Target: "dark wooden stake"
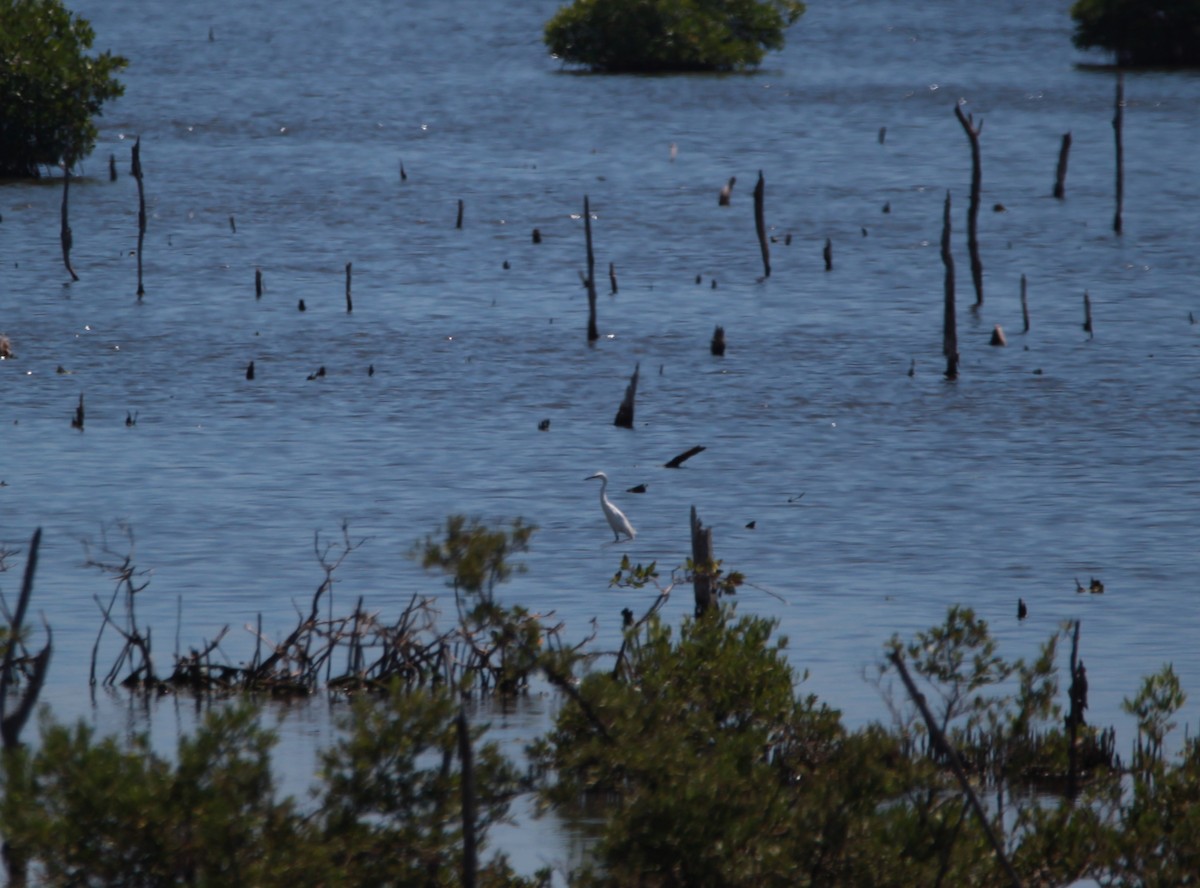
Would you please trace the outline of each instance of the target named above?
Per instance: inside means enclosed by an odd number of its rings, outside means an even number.
[[[461,229],[463,226],[464,202],[462,199],[458,199],[458,204],[456,224],[456,229]]]
[[[1123,191],[1123,112],[1125,104],[1124,98],[1123,73],[1119,71],[1117,77],[1115,105],[1115,111],[1112,123],[1115,136],[1116,162],[1116,206],[1113,224],[1113,231],[1120,236],[1122,232]]]
[[[589,343],[594,342],[599,338],[596,319],[596,303],[597,299],[595,283],[595,263],[590,218],[590,206],[588,196],[584,197],[584,216],[586,249],[587,271],[585,282],[588,294],[589,314],[587,337]]]
[[[899,673],[908,693],[920,711],[931,737],[938,748],[944,751],[956,777],[992,847],[994,852],[1007,874],[1012,885],[1020,888],[1021,882],[1005,853],[1003,845],[995,833],[985,811],[971,785],[958,754],[941,730],[936,720],[926,704],[924,696],[920,694],[908,672],[898,651],[893,651],[887,655]]]
[[[346,309],[348,314],[352,312],[353,308],[351,292],[352,270],[352,263],[347,262],[345,268],[345,287]]]
[[[615,264],[610,261],[608,271],[611,289],[611,295],[616,295],[618,292],[618,283],[615,271]]]
[[[955,104],[955,113],[970,142],[972,158],[972,175],[969,207],[968,212],[968,245],[973,283],[976,294],[975,308],[983,305],[983,268],[979,253],[977,227],[981,198],[981,162],[980,139],[983,123],[982,119],[977,127],[974,123],[973,116],[964,114],[960,105]]]
[[[263,276],[261,270],[256,268],[255,275],[255,291],[256,299],[261,299],[263,292]]]
[[[1084,331],[1089,333],[1089,339],[1093,338],[1094,333],[1090,297],[1086,290],[1083,299],[1084,300],[1085,320],[1083,326]]]
[[[1065,180],[1067,172],[1069,151],[1072,143],[1072,134],[1068,132],[1063,135],[1057,165],[1053,196],[1060,200],[1065,198]]]
[[[476,806],[473,755],[468,725],[464,710],[461,706],[456,722],[459,756],[462,768],[461,777],[463,836],[463,872],[462,885],[466,888],[473,888],[476,884],[477,859]]]
[[[542,243],[542,236],[540,231],[537,227],[532,230],[532,244],[538,244]]]
[[[79,396],[78,404],[71,423],[71,426],[82,431],[84,428],[85,415],[84,404],[84,397],[82,393]]]
[[[140,301],[145,295],[143,283],[143,254],[144,238],[146,230],[146,218],[143,175],[140,159],[140,135],[132,148],[132,174],[137,183],[139,199],[137,259],[137,277],[138,281],[137,296]]]
[[[69,193],[69,185],[71,177],[71,158],[67,157],[63,165],[64,173],[64,183],[61,208],[61,222],[60,237],[64,264],[73,281],[78,281],[79,278],[72,266],[70,259],[70,253],[73,239],[69,221],[68,203]]]
[[[715,329],[711,340],[710,347],[711,354],[715,356],[724,356],[726,349],[726,345],[725,332],[723,327],[718,325]]]
[[[1027,283],[1026,276],[1022,273],[1020,285],[1020,294],[1022,311],[1024,328],[1023,332],[1027,334],[1030,329],[1030,321],[1027,298]]]
[[[632,429],[634,425],[634,408],[640,369],[640,363],[635,366],[635,370],[627,386],[624,396],[614,420],[614,425],[623,428]]]
[[[764,200],[765,184],[763,174],[759,171],[757,183],[754,190],[754,213],[756,229],[761,251],[764,268],[764,277],[769,277],[771,272],[770,263],[769,246],[764,217]]]
[[[695,617],[699,618],[711,608],[713,603],[711,566],[714,562],[712,534],[711,527],[705,528],[699,518],[695,506],[692,506],[690,516],[693,574],[693,583],[695,607],[694,611]]]
[[[945,198],[941,244],[941,256],[945,268],[944,291],[943,353],[946,360],[945,376],[952,380],[957,378],[959,359],[957,344],[955,296],[955,277],[954,262],[951,250],[951,198],[949,190]]]
[[[110,181],[117,181],[117,171],[115,155],[110,153],[109,168],[109,173]]]
[[[823,250],[823,257],[826,271],[832,271],[833,266],[832,259],[832,248],[831,239],[827,238]]]

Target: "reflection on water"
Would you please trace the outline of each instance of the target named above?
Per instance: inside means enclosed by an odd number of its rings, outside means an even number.
[[[398,611],[412,594],[442,591],[404,553],[452,512],[525,518],[540,526],[522,574],[502,594],[560,617],[578,639],[598,620],[601,648],[617,638],[622,607],[646,607],[648,595],[606,588],[622,555],[669,566],[686,558],[689,508],[714,527],[717,556],[784,601],[747,586],[738,606],[777,616],[811,688],[858,725],[886,714],[863,675],[889,637],[938,624],[951,602],[968,603],[990,621],[1007,656],[1030,654],[1063,620],[1082,619],[1093,719],[1133,736],[1119,706],[1143,675],[1172,660],[1186,687],[1200,687],[1196,634],[1199,419],[1196,406],[1196,187],[1191,132],[1200,101],[1200,78],[1151,72],[1127,76],[1125,236],[1112,236],[1112,75],[1076,66],[1066,4],[813,3],[784,50],[751,77],[566,77],[540,47],[540,27],[558,3],[290,4],[202,2],[129,16],[98,2],[76,4],[96,27],[98,45],[130,56],[126,95],[101,118],[101,142],[70,194],[77,283],[67,284],[58,247],[58,188],[14,183],[0,187],[1,325],[18,357],[0,364],[0,540],[22,546],[36,525],[45,529],[36,603],[55,627],[56,657],[47,698],[65,716],[116,719],[86,705],[86,668],[108,580],[83,568],[80,539],[123,517],[135,528],[134,561],[154,574],[138,605],[163,658],[231,626],[227,656],[248,659],[259,614],[268,635],[283,632],[322,578],[312,539],[348,524],[366,542],[338,571],[334,600]],[[951,110],[958,99],[983,123],[985,306],[971,313],[964,232],[970,151]],[[941,379],[941,205],[948,189],[954,202],[962,378],[953,386]],[[599,301],[600,343],[586,347],[581,202],[589,195],[599,267],[614,262],[621,290]],[[144,302],[135,300],[136,189],[124,169],[132,138],[141,136],[148,205]],[[602,469],[640,536],[614,548],[585,476]],[[762,282],[749,194],[763,170],[774,273]],[[283,720],[284,748],[305,761],[308,737],[324,737],[320,711]],[[635,432],[610,424],[630,373],[641,364]],[[1074,134],[1065,202],[1050,197],[1060,137]],[[1021,334],[1020,275],[1027,275],[1032,329]],[[1104,596],[1075,595],[1074,578],[1102,577]],[[708,449],[676,471],[662,463],[697,443]],[[714,359],[707,345],[717,323],[726,329],[728,353]],[[353,262],[354,312],[344,310],[345,263]],[[87,401],[86,431],[68,426],[80,393]],[[1094,339],[1082,332],[1084,291],[1093,303]],[[731,207],[717,207],[718,189],[737,175]],[[168,737],[177,725],[160,707],[151,722]],[[1008,331],[1007,349],[986,345],[995,323]],[[820,251],[831,238],[835,268],[826,273]],[[106,181],[111,152],[123,176]]]

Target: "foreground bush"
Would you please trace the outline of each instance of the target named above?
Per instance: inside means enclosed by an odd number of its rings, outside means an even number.
[[[783,48],[785,30],[803,14],[805,5],[797,0],[576,0],[572,5],[561,8],[546,25],[544,39],[551,52],[565,61],[608,72],[671,72],[739,70],[759,64],[767,51]]]
[[[127,64],[125,58],[105,52],[97,56],[87,55],[95,36],[89,23],[67,11],[59,0],[0,0],[0,178],[39,176],[41,167],[72,166],[92,152],[98,132],[92,118],[100,114],[104,103],[123,94],[124,88],[113,76]]]
[[[1097,48],[1113,52],[1117,65],[1136,67],[1200,67],[1200,2],[1196,0],[1077,0],[1070,10],[1076,27],[1073,37],[1074,44],[1081,49]]]

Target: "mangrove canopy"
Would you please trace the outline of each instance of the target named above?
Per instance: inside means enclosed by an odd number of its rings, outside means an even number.
[[[1097,48],[1112,52],[1118,65],[1124,67],[1163,67],[1167,68],[1200,67],[1200,0],[1076,0],[1070,11],[1075,24],[1073,43],[1080,49]]]
[[[561,8],[546,25],[544,39],[551,52],[566,62],[583,65],[595,71],[655,73],[740,70],[758,65],[768,50],[780,50],[784,44],[784,31],[804,13],[805,5],[797,0],[578,0]]]
[[[0,0],[0,178],[38,178],[42,168],[62,165],[72,166],[93,151],[98,131],[93,121],[106,101],[122,95],[124,88],[114,75],[128,64],[125,58],[106,52],[93,56],[88,54],[95,36],[88,21],[69,12],[59,0]]]

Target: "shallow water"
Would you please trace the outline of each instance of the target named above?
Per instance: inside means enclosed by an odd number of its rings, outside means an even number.
[[[337,540],[343,519],[361,545],[338,571],[337,600],[396,611],[414,594],[442,591],[405,553],[453,512],[526,519],[539,525],[525,573],[503,589],[505,598],[560,615],[576,639],[598,618],[601,646],[615,643],[622,607],[647,607],[651,596],[606,587],[622,555],[670,566],[687,557],[689,507],[714,528],[717,557],[749,577],[739,607],[778,618],[810,687],[857,724],[887,716],[876,690],[863,680],[888,638],[938,624],[952,602],[969,604],[990,621],[1008,656],[1029,655],[1063,620],[1082,619],[1092,719],[1133,737],[1119,702],[1168,660],[1190,689],[1200,687],[1197,518],[1199,314],[1194,132],[1200,77],[1158,73],[1126,75],[1124,236],[1113,236],[1113,76],[1070,46],[1069,3],[812,3],[782,51],[751,76],[603,77],[566,73],[541,48],[540,27],[557,5],[448,2],[431,6],[238,3],[153,4],[137,16],[91,0],[75,7],[95,25],[98,46],[130,56],[126,95],[105,112],[99,146],[70,192],[77,283],[68,283],[58,248],[58,183],[0,185],[0,323],[18,357],[0,365],[0,541],[19,548],[38,525],[45,534],[35,602],[55,628],[56,656],[46,696],[57,712],[122,725],[124,709],[87,703],[87,668],[108,580],[84,565],[84,537],[129,550],[111,522],[130,522],[138,566],[154,571],[138,605],[161,657],[232,627],[224,649],[232,661],[250,657],[257,614],[271,636],[284,634],[321,580],[313,539]],[[958,99],[983,124],[983,309],[973,314],[965,234],[970,149],[952,111]],[[942,379],[940,221],[945,192],[952,192],[962,374],[955,384]],[[613,546],[587,475],[601,468],[640,534],[633,544]],[[586,193],[594,216],[601,341],[587,346],[582,205]],[[140,136],[148,206],[144,301],[136,301],[136,190],[127,159]],[[753,226],[751,191],[763,171],[773,273],[764,281]],[[295,713],[284,719],[285,744],[298,761],[327,731]],[[630,373],[641,365],[635,432],[610,424]],[[1060,138],[1074,134],[1065,202],[1049,197]],[[1032,329],[1021,334],[1020,275],[1028,276]],[[707,344],[716,324],[725,326],[730,351],[714,359]],[[677,471],[661,464],[696,443],[708,448]],[[80,393],[86,397],[86,432],[68,425]],[[717,189],[736,175],[733,206],[717,208]],[[1082,332],[1084,291],[1092,298],[1095,338]],[[345,263],[353,262],[353,314],[345,311]],[[1007,349],[986,345],[994,324],[1008,331]],[[1094,576],[1105,582],[1104,596],[1075,595]],[[691,610],[683,588],[669,607],[673,619]],[[620,292],[607,295],[607,263],[615,263]],[[825,273],[820,252],[830,237],[835,270]],[[179,723],[164,716],[153,729],[168,738]],[[255,268],[268,288],[254,299]],[[122,175],[108,182],[110,152]]]

